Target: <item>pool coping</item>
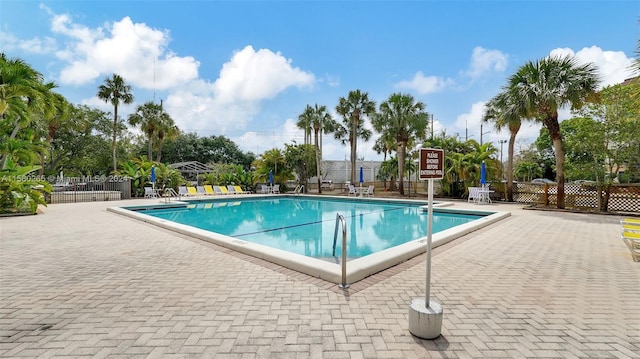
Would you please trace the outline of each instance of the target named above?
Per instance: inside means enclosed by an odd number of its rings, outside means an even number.
[[[265,260],[302,273],[334,283],[342,283],[342,270],[340,262],[333,263],[329,261],[313,258],[250,242],[167,220],[154,217],[128,209],[153,207],[162,208],[186,205],[199,200],[216,200],[225,201],[230,198],[210,197],[208,198],[195,198],[186,202],[182,201],[139,206],[115,207],[110,207],[106,210],[122,215],[172,231],[189,236]],[[427,237],[422,237],[401,245],[383,250],[379,252],[360,258],[349,260],[347,264],[346,278],[348,284],[354,283],[426,252]],[[440,232],[432,234],[432,249],[443,245],[472,232],[510,216],[511,212],[499,212],[487,210],[477,210],[446,208],[452,203],[442,202],[433,208],[440,212],[475,214],[489,214],[479,219]],[[369,201],[392,203],[426,204],[423,200],[365,198]],[[298,195],[307,198],[336,199],[345,200],[345,197],[329,196]],[[257,196],[253,194],[252,199],[263,197],[273,198],[274,195]],[[276,195],[284,197],[299,197],[287,195]]]

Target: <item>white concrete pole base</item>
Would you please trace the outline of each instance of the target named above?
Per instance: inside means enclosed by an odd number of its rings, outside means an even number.
[[[443,312],[442,306],[431,299],[429,307],[425,307],[425,298],[416,298],[411,303],[409,313],[409,330],[412,335],[424,339],[434,339],[441,335]]]

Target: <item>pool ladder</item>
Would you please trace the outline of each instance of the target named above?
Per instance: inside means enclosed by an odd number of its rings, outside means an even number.
[[[294,190],[294,194],[299,194],[304,192],[304,185],[298,185]]]
[[[349,288],[349,284],[347,284],[346,266],[347,262],[347,252],[346,229],[346,222],[344,217],[338,212],[336,216],[336,221],[334,234],[333,249],[333,255],[335,258],[335,253],[337,241],[338,229],[340,224],[342,224],[342,261],[341,259],[342,267],[342,274],[341,283],[339,287],[344,289]]]
[[[178,193],[177,194],[173,188],[166,188],[164,191],[163,196],[165,200],[165,202],[169,202],[171,201],[171,197],[175,197],[179,200],[180,199],[180,195]]]

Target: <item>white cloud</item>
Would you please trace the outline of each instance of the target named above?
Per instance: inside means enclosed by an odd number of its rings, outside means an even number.
[[[405,80],[400,82],[395,85],[396,88],[410,89],[415,91],[420,94],[426,94],[431,93],[438,92],[442,90],[447,87],[452,86],[454,83],[453,79],[434,76],[425,76],[422,71],[418,71],[412,80],[408,81]]]
[[[551,51],[549,56],[575,56],[581,64],[593,63],[597,67],[601,81],[600,85],[603,87],[620,83],[626,79],[633,76],[630,66],[634,58],[627,57],[625,53],[621,51],[606,51],[596,46],[586,47],[576,52],[569,48],[558,48]]]
[[[498,50],[490,50],[480,47],[476,47],[473,51],[469,68],[466,72],[467,75],[473,78],[477,78],[491,71],[504,72],[506,69],[508,62],[508,55],[505,54]]]
[[[51,29],[55,34],[67,37],[66,48],[57,52],[57,58],[68,64],[60,72],[60,82],[64,84],[80,85],[94,82],[100,75],[107,77],[114,73],[121,75],[131,85],[146,89],[165,89],[197,79],[199,63],[192,56],[180,57],[166,49],[170,40],[168,31],[153,29],[143,23],[134,23],[128,16],[114,23],[93,29],[73,22],[69,14],[53,15]]]
[[[284,57],[279,53],[274,53],[268,49],[261,49],[255,52],[252,46],[247,46],[243,49],[235,53],[230,61],[223,65],[218,79],[214,84],[214,88],[217,99],[222,102],[239,101],[257,101],[272,98],[290,86],[303,87],[312,85],[315,79],[314,75],[291,66],[291,60]]]
[[[278,53],[265,49],[254,51],[251,46],[246,46],[243,50],[236,52],[228,62],[222,65],[219,78],[213,83],[200,79],[192,81],[178,88],[172,89],[166,100],[166,109],[176,121],[179,127],[189,132],[207,133],[212,132],[218,134],[235,133],[245,129],[247,125],[259,111],[261,101],[273,98],[289,87],[302,87],[312,85],[315,78],[313,74],[291,67],[291,62]]]
[[[39,38],[35,37],[31,39],[19,39],[10,33],[0,32],[0,47],[6,52],[12,52],[16,50],[24,51],[24,52],[36,54],[48,54],[54,52],[56,48],[56,44],[54,39],[50,37]]]

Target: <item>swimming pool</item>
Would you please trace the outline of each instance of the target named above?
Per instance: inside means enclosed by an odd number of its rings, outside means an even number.
[[[228,199],[221,199],[143,206],[112,208],[110,210],[264,259],[313,276],[338,283],[340,279],[341,231],[338,236],[334,256],[333,248],[337,212],[345,217],[347,235],[348,265],[348,281],[353,282],[425,252],[427,213],[421,208],[426,202],[383,199],[347,199],[343,197],[270,195]],[[467,211],[441,208],[434,211],[434,225],[433,246],[437,246],[505,217],[509,213],[481,211]]]
[[[203,202],[188,205],[183,208],[159,209],[143,210],[147,215],[187,225],[239,239],[314,258],[329,259],[334,258],[333,245],[336,221],[336,214],[340,213],[345,219],[348,242],[347,251],[349,259],[360,258],[423,237],[427,235],[426,214],[417,203],[394,203],[359,200],[314,199],[297,197],[283,198],[268,197],[255,199]],[[481,218],[482,214],[435,212],[433,221],[434,233]],[[337,240],[336,253],[341,253],[341,240]]]

